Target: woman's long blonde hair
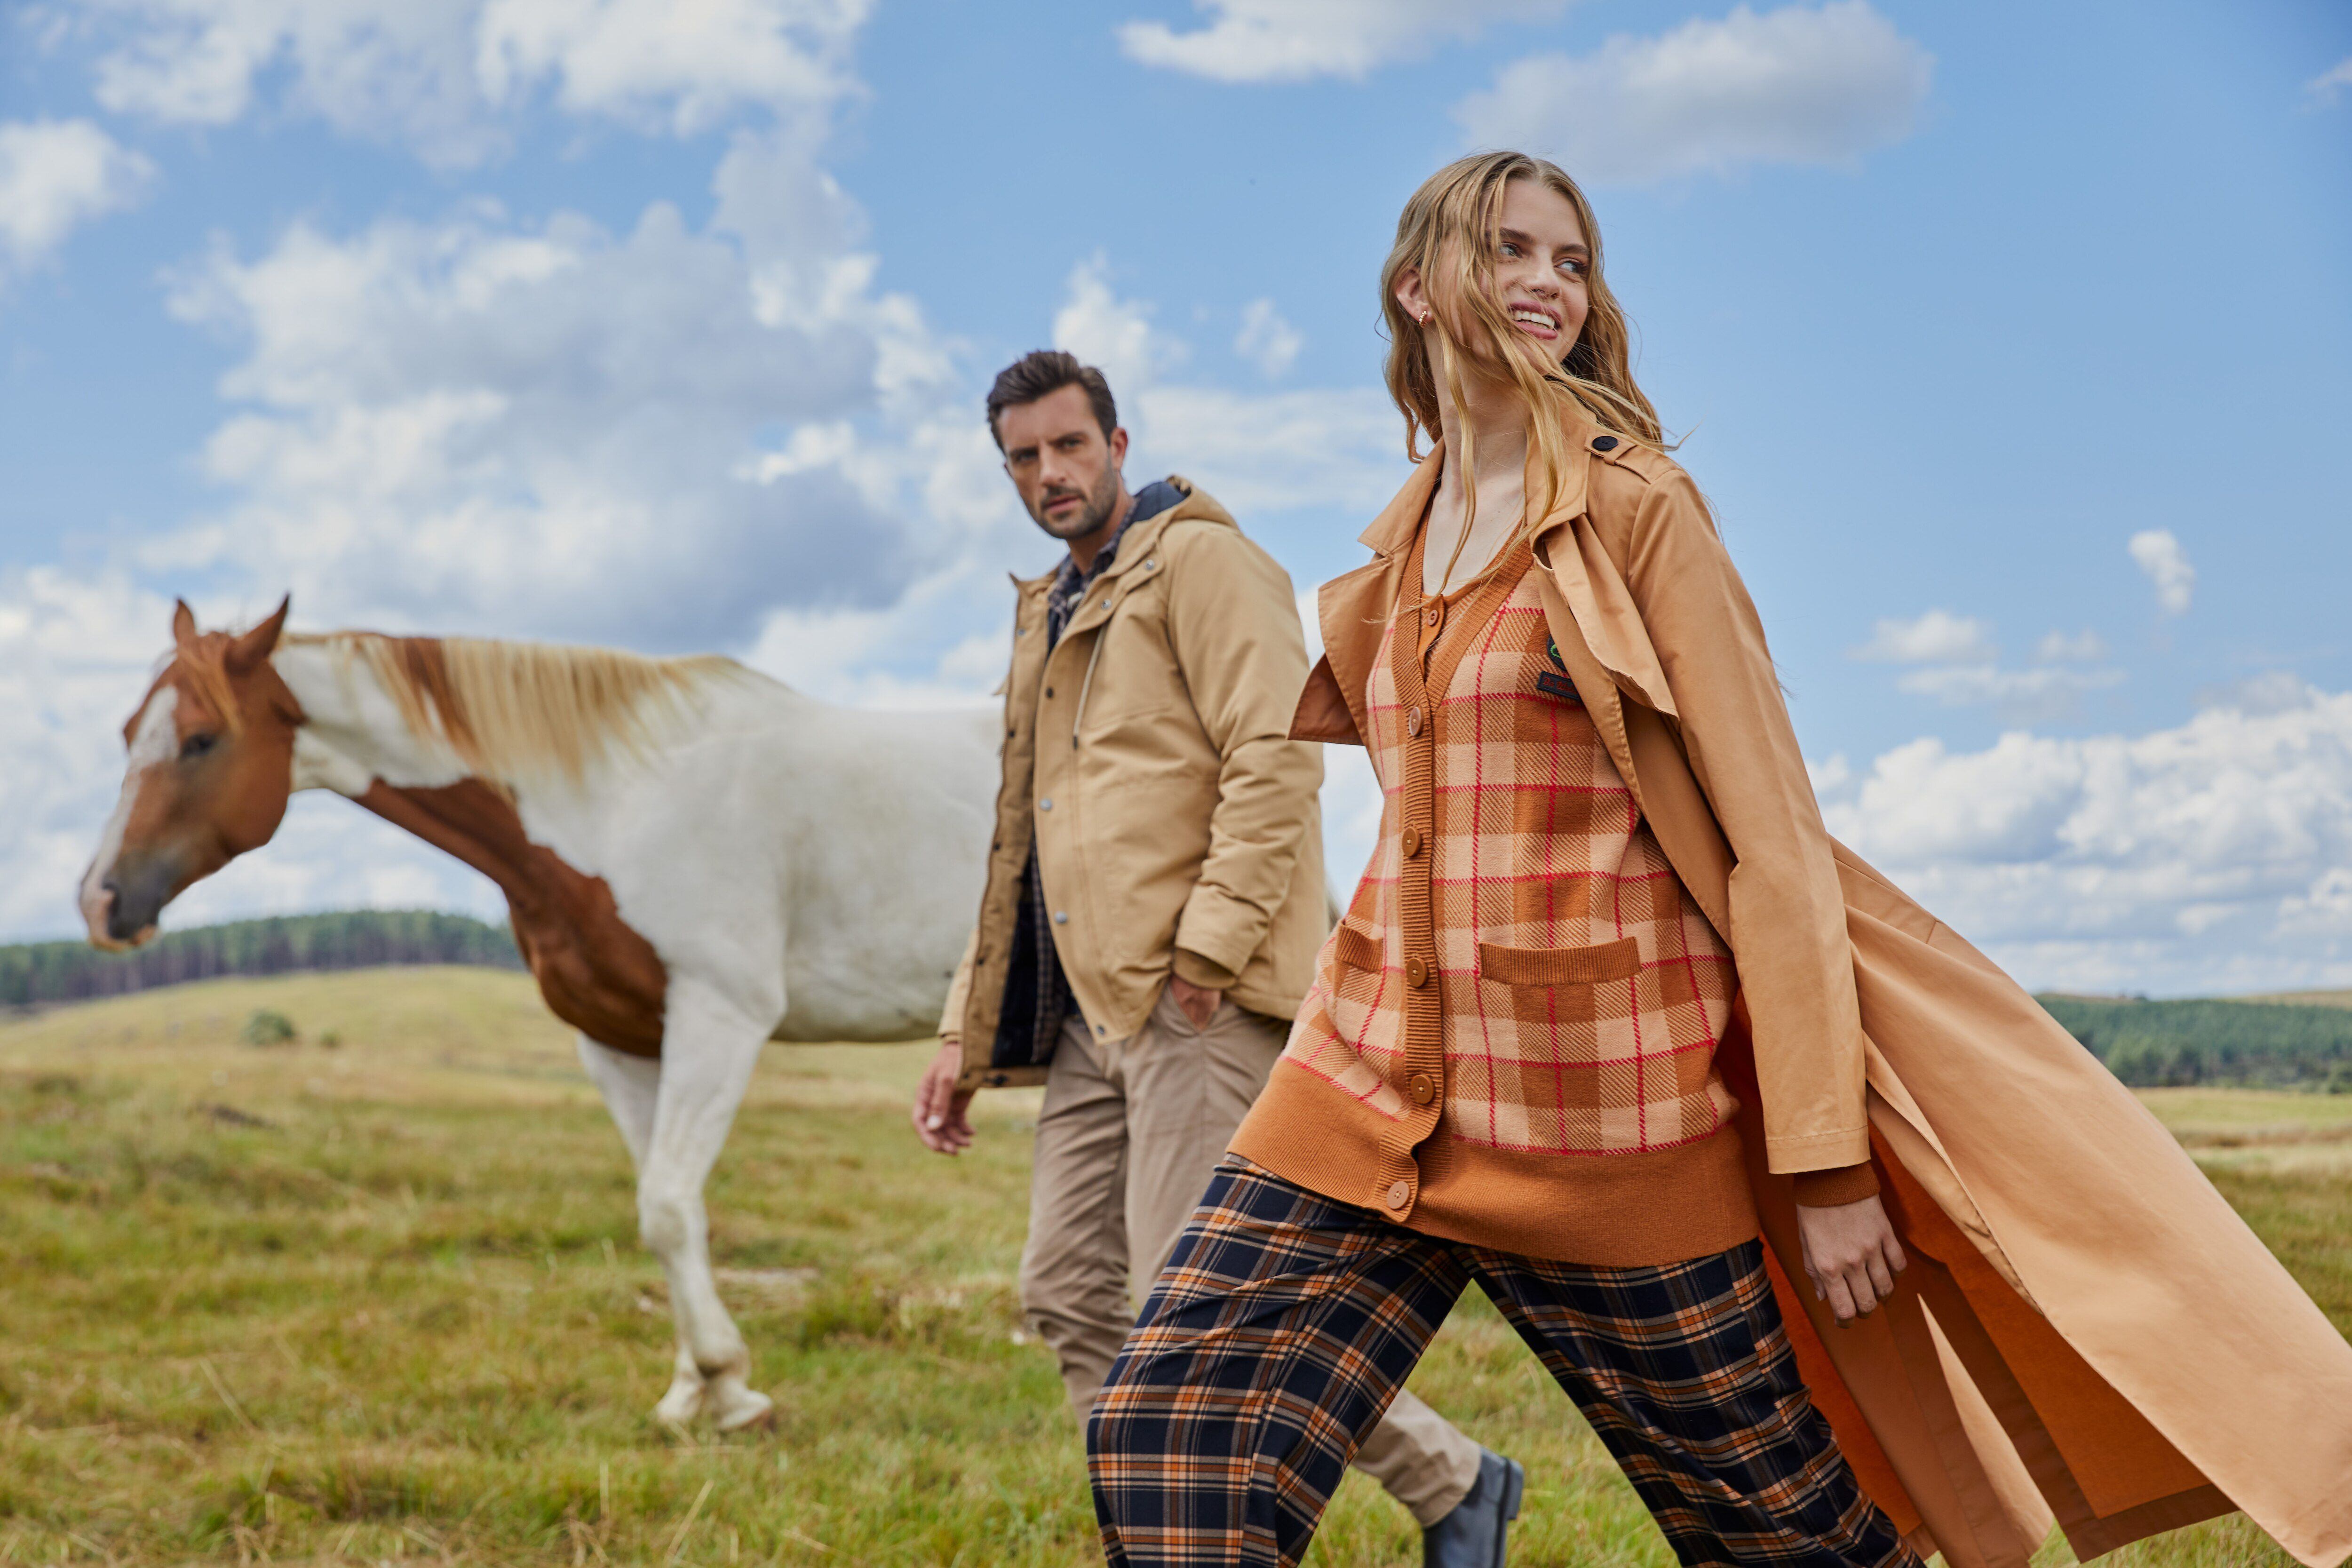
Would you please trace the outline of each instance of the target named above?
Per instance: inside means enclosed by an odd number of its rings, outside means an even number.
[[[1487,335],[1482,357],[1505,368],[1523,396],[1547,503],[1538,508],[1531,492],[1524,528],[1531,531],[1561,498],[1570,463],[1559,416],[1571,403],[1603,428],[1663,449],[1667,447],[1654,408],[1631,374],[1628,321],[1604,279],[1600,232],[1590,204],[1573,180],[1556,164],[1523,153],[1496,151],[1465,157],[1437,171],[1413,194],[1400,216],[1394,246],[1381,273],[1381,303],[1391,344],[1384,370],[1389,390],[1405,419],[1407,457],[1419,462],[1423,434],[1434,441],[1441,431],[1441,394],[1459,413],[1465,403],[1462,377],[1463,343],[1454,337],[1454,321],[1474,323]],[[1507,184],[1515,178],[1538,179],[1573,206],[1591,247],[1588,315],[1576,342],[1562,365],[1548,373],[1531,360],[1495,295],[1492,276],[1501,204]],[[1418,269],[1434,310],[1426,327],[1409,315],[1396,296],[1397,278],[1407,268]],[[1462,472],[1473,516],[1475,505],[1469,424],[1463,419]],[[1445,384],[1442,393],[1422,344],[1428,331],[1435,331]]]

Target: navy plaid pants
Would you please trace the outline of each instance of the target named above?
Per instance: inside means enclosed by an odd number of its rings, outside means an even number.
[[[1918,1568],[1890,1521],[1863,1493],[1801,1383],[1755,1240],[1720,1254],[1664,1267],[1600,1268],[1542,1260],[1425,1236],[1319,1196],[1230,1154],[1221,1165],[1120,1353],[1088,1423],[1089,1471],[1107,1555],[1113,1568],[1297,1564],[1351,1455],[1410,1373],[1465,1286],[1474,1277],[1582,1412],[1621,1465],[1683,1563]]]

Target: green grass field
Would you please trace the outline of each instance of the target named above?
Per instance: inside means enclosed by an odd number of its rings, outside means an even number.
[[[0,1024],[0,1562],[362,1562],[1078,1565],[1097,1562],[1081,1450],[1047,1352],[1022,1331],[1012,1282],[1024,1213],[1030,1093],[983,1096],[979,1148],[953,1164],[919,1148],[902,1109],[928,1047],[772,1047],[709,1194],[722,1282],[782,1417],[774,1433],[721,1441],[667,1434],[646,1414],[667,1384],[671,1333],[658,1271],[635,1244],[631,1179],[619,1141],[526,978],[478,969],[415,969],[205,983]],[[1413,1386],[1482,1440],[1528,1463],[1528,1501],[1512,1558],[1526,1568],[1670,1563],[1671,1555],[1602,1449],[1475,1293],[1447,1325]],[[2147,1096],[2342,1328],[2352,1320],[2352,1098],[2181,1089]],[[1310,1560],[1328,1568],[1418,1563],[1412,1521],[1366,1482],[1349,1479]],[[2227,1521],[2143,1544],[2117,1559],[2137,1564],[2286,1563],[2251,1529]],[[265,1006],[294,1021],[298,1043],[264,1048],[241,1043],[247,1019]]]

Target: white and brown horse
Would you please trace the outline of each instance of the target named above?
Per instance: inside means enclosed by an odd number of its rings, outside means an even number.
[[[143,942],[173,896],[272,837],[294,789],[330,788],[489,876],[508,897],[515,938],[553,1013],[580,1030],[579,1057],[604,1095],[637,1167],[640,1234],[667,1270],[677,1338],[675,1378],[654,1414],[676,1424],[706,1415],[729,1430],[763,1420],[772,1403],[748,1384],[749,1352],[712,1280],[702,1193],[765,1041],[898,1041],[931,1032],[978,904],[997,780],[992,714],[889,714],[843,710],[809,700],[723,658],[652,659],[607,651],[362,633],[281,637],[288,606],[244,634],[200,633],[184,603],[173,621],[176,649],[126,727],[129,772],[79,894],[91,941],[109,947]]]

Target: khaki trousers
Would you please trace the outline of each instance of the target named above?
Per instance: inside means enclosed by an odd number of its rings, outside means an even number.
[[[1051,1066],[1037,1130],[1029,1231],[1020,1267],[1021,1301],[1038,1334],[1056,1354],[1070,1399],[1082,1427],[1132,1324],[1136,1308],[1150,1289],[1205,1190],[1226,1146],[1272,1070],[1288,1033],[1282,1024],[1223,1001],[1206,1029],[1195,1028],[1166,991],[1142,1029],[1122,1041],[1095,1041],[1076,1015],[1066,1021]],[[1478,1474],[1481,1448],[1411,1393],[1402,1390],[1352,1460],[1427,1527],[1445,1516],[1467,1495]]]

